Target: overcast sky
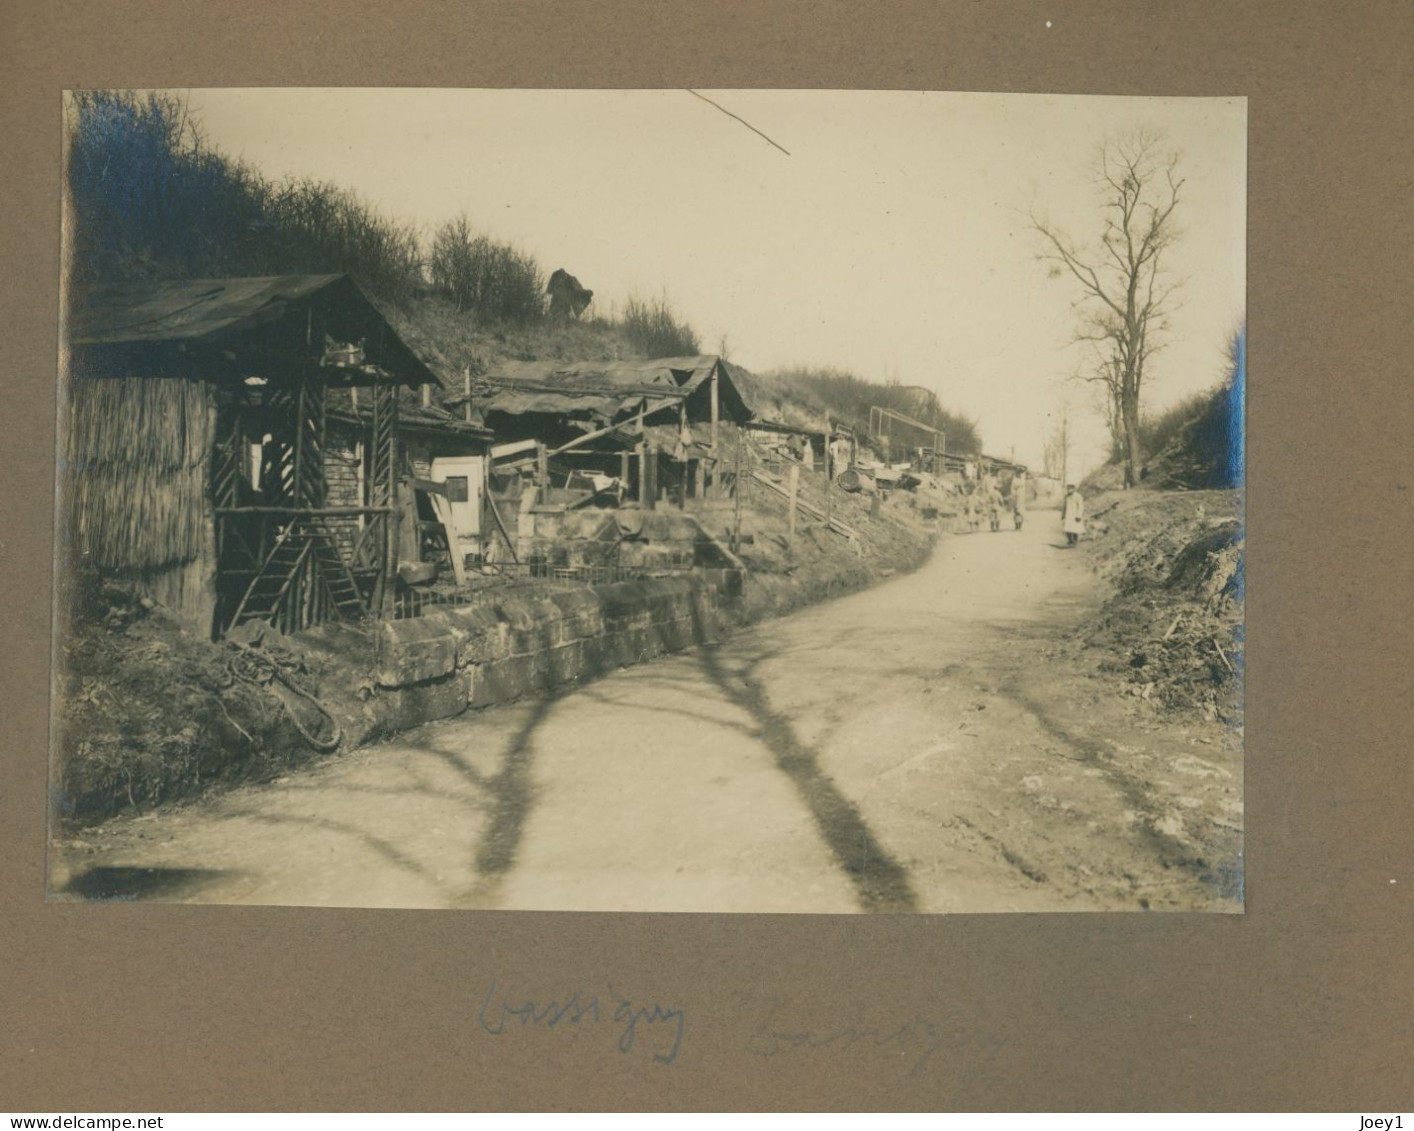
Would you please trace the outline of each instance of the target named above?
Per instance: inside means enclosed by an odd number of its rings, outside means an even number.
[[[935,389],[945,407],[977,419],[987,451],[1039,464],[1042,438],[1082,357],[1068,342],[1074,289],[1063,279],[1048,278],[1024,215],[1033,206],[1079,238],[1097,235],[1099,210],[1089,164],[1102,137],[1137,126],[1156,127],[1182,155],[1183,199],[1177,214],[1185,234],[1167,263],[1185,281],[1171,346],[1154,359],[1147,381],[1147,405],[1157,409],[1219,380],[1224,341],[1245,310],[1246,103],[1241,99],[1186,99],[839,91],[703,91],[789,151],[789,155],[686,91],[192,90],[190,100],[210,144],[276,178],[299,175],[334,181],[399,218],[432,227],[464,211],[476,228],[533,253],[547,273],[562,266],[591,288],[604,312],[630,295],[667,297],[714,353],[725,336],[731,358],[758,372],[793,365],[837,368]],[[1085,448],[1080,463],[1097,463],[1103,432],[1084,391],[1070,386]]]

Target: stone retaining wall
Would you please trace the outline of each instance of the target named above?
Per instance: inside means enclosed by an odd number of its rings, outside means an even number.
[[[924,563],[931,551],[931,539],[919,538],[916,545],[896,546],[888,568],[870,559],[819,561],[786,575],[751,573],[735,570],[700,570],[693,575],[530,593],[510,593],[474,607],[436,609],[417,619],[383,622],[375,631],[373,678],[349,731],[355,742],[392,734],[429,721],[555,689],[717,638],[730,629],[869,586],[891,573],[908,571]]]
[[[723,619],[716,587],[695,576],[630,582],[528,595],[508,595],[492,603],[464,609],[441,609],[417,619],[387,622],[378,627],[373,695],[368,704],[376,716],[373,730],[388,734],[422,722],[556,688],[714,638]]]

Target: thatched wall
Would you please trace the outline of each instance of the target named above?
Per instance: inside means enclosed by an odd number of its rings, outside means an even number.
[[[88,566],[104,570],[152,569],[195,561],[203,552],[209,505],[208,484],[214,425],[210,391],[204,382],[167,378],[124,378],[73,381],[70,391],[70,421],[66,467],[70,486],[71,550]]]
[[[207,383],[177,378],[125,377],[97,379],[76,378],[70,383],[64,471],[66,562],[132,582],[198,629],[208,620],[215,549],[209,480],[215,425],[214,395]]]

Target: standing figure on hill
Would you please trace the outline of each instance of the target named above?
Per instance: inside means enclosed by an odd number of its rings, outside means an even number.
[[[1019,531],[1023,528],[1025,507],[1025,478],[1023,473],[1018,473],[1012,478],[1011,493],[1012,514],[1014,530]]]
[[[556,270],[550,277],[546,292],[550,297],[549,314],[552,319],[578,319],[593,300],[593,291],[582,286],[579,280],[561,268]]]
[[[1062,523],[1068,546],[1076,544],[1085,529],[1083,498],[1073,484],[1068,484],[1062,512]]]

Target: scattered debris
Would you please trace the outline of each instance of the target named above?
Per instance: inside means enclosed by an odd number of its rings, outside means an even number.
[[[1100,666],[1121,675],[1134,695],[1173,710],[1190,711],[1240,726],[1242,717],[1240,673],[1243,641],[1242,576],[1244,540],[1235,491],[1135,491],[1120,493],[1103,508],[1110,521],[1109,531],[1091,543],[1097,570],[1115,587],[1086,643],[1113,652]]]

